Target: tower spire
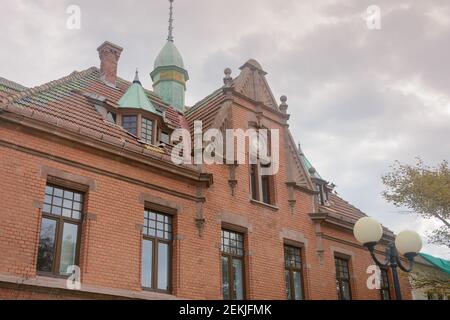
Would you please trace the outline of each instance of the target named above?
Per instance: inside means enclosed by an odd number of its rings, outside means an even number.
[[[136,69],[135,76],[133,83],[136,83],[141,84],[141,83],[139,79],[139,74],[138,69]]]
[[[173,4],[174,0],[168,0],[170,5],[168,34],[167,41],[154,62],[154,70],[150,73],[153,83],[154,92],[161,97],[162,100],[169,105],[183,112],[185,109],[185,99],[186,83],[189,79],[189,75],[184,65],[183,59],[174,42],[173,31]]]
[[[167,40],[172,42],[174,41],[173,32],[173,20],[174,22],[173,15],[173,4],[174,0],[169,0],[170,4],[169,15],[169,26],[168,31],[169,31]]]

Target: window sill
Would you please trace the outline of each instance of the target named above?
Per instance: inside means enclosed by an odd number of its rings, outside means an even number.
[[[271,205],[257,200],[251,199],[250,200],[250,201],[252,204],[260,206],[273,211],[278,211],[279,209],[279,207],[275,205]]]

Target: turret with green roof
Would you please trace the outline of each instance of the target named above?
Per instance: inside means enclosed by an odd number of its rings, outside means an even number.
[[[135,78],[132,84],[127,91],[118,102],[120,108],[129,108],[142,109],[153,113],[158,114],[155,108],[149,99],[143,88],[138,75],[138,70],[136,73]]]
[[[150,75],[152,76],[154,92],[161,97],[163,101],[181,111],[184,111],[185,105],[185,99],[186,83],[189,79],[188,73],[184,66],[183,58],[174,43],[173,32],[173,0],[169,0],[170,4],[169,34],[167,40],[167,42],[155,60],[154,69]]]

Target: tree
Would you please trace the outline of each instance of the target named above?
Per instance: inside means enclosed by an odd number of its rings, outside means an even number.
[[[441,294],[447,296],[450,292],[450,286],[449,275],[432,267],[425,266],[415,264],[413,271],[410,275],[411,285],[416,289],[422,289],[428,291],[432,293]]]
[[[442,226],[432,232],[429,236],[429,242],[450,247],[450,170],[447,161],[444,161],[436,167],[430,167],[425,165],[421,159],[414,165],[406,165],[396,161],[391,168],[392,171],[381,177],[386,189],[382,194],[386,200],[398,207],[405,207],[411,210],[410,213],[415,213],[426,219],[435,218],[442,222]]]

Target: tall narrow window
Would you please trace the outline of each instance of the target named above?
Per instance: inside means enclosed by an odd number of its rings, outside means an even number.
[[[171,265],[172,225],[172,216],[145,210],[144,215],[143,244],[142,242],[142,267],[141,282],[143,288],[170,293],[171,287]]]
[[[391,300],[390,293],[390,287],[388,274],[387,269],[383,268],[381,268],[380,291],[382,300]]]
[[[137,116],[123,116],[122,119],[122,126],[125,130],[134,135],[137,136]]]
[[[153,144],[153,121],[145,118],[142,118],[141,133],[141,140],[145,141],[148,144]]]
[[[272,204],[272,193],[271,176],[261,176],[261,184],[262,202],[263,202],[267,204]]]
[[[272,205],[275,204],[274,194],[275,194],[273,182],[273,176],[261,175],[262,170],[260,168],[265,167],[260,164],[251,164],[250,167],[250,181],[251,195],[253,200],[260,201],[264,203]]]
[[[42,211],[42,218],[37,260],[37,271],[41,273],[66,276],[69,275],[68,268],[79,263],[79,256],[78,258],[83,207],[83,194],[70,190],[48,185],[45,191],[45,196],[44,205]]]
[[[301,252],[299,248],[289,246],[285,246],[284,250],[285,260],[285,274],[286,290],[287,298],[290,300],[303,300],[302,283]]]
[[[222,230],[222,239],[221,244],[222,258],[222,278],[223,298],[226,300],[244,300],[244,254],[243,235],[232,231]]]
[[[263,131],[257,128],[258,132],[257,139],[249,142],[254,146],[258,145],[257,163],[250,165],[250,190],[252,199],[270,205],[275,205],[274,177],[271,175],[263,175],[270,167],[273,163],[270,163],[271,151],[271,134],[270,130],[264,128]],[[264,155],[258,152],[265,152],[259,149],[260,145],[265,145],[266,149],[266,154]],[[267,131],[267,136],[262,132]]]
[[[335,256],[336,278],[336,285],[338,297],[339,300],[351,300],[350,277],[349,269],[348,260],[336,257]]]
[[[250,167],[250,177],[251,191],[252,199],[257,200],[259,199],[258,193],[258,174],[257,165],[255,164],[251,164]]]

